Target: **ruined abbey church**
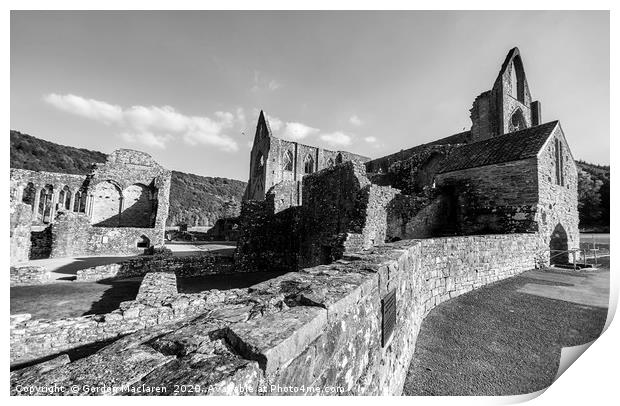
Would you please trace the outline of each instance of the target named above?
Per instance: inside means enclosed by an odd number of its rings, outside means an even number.
[[[549,251],[561,251],[579,247],[577,200],[577,169],[559,121],[543,122],[540,102],[532,99],[519,50],[514,47],[508,54],[491,89],[476,97],[470,110],[472,124],[469,130],[376,159],[371,159],[343,151],[332,151],[279,139],[273,136],[265,115],[260,113],[250,161],[250,174],[245,197],[247,201],[263,201],[262,216],[282,225],[287,237],[273,245],[274,252],[282,241],[298,256],[286,259],[287,264],[299,260],[304,264],[329,263],[347,251],[370,248],[374,244],[405,239],[458,235],[534,233],[540,237],[541,246]],[[366,218],[334,219],[329,206],[336,203],[339,214],[343,213],[344,195],[354,194],[351,210],[366,208]],[[251,231],[246,230],[245,239],[256,233],[263,242],[269,236],[261,235],[261,225]],[[292,216],[283,211],[297,206],[305,207]],[[569,260],[564,254],[552,255],[558,261]],[[289,224],[280,218],[290,216]],[[305,177],[318,171],[318,176]],[[347,167],[337,165],[348,161]],[[375,205],[370,212],[368,205]],[[305,221],[309,215],[313,221]],[[286,230],[295,230],[292,235]]]
[[[134,388],[164,388],[164,394],[176,394],[175,387],[213,388],[193,395],[266,395],[272,387],[339,388],[339,395],[401,395],[422,322],[435,306],[473,290],[536,268],[569,261],[568,250],[579,248],[576,166],[559,121],[543,122],[540,102],[533,101],[518,48],[509,52],[492,87],[475,98],[471,110],[472,129],[373,160],[344,151],[333,151],[274,138],[265,115],[261,111],[250,156],[250,174],[239,218],[237,247],[232,258],[214,255],[173,256],[147,255],[116,263],[77,271],[76,282],[142,277],[136,299],[123,301],[112,312],[68,318],[30,320],[31,314],[11,314],[11,394],[32,395],[26,387],[120,387],[118,394],[132,394]],[[139,253],[146,247],[162,245],[171,174],[145,153],[119,149],[86,177],[26,171],[11,171],[11,259],[19,262],[33,248],[51,250],[51,256]],[[177,277],[193,287],[195,278],[261,271],[280,272],[249,287],[181,291]],[[45,269],[11,268],[11,283],[44,284]]]

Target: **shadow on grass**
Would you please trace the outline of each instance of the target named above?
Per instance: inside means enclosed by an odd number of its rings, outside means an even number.
[[[564,283],[544,281],[524,276],[517,276],[474,291],[444,303],[433,309],[423,321],[404,387],[404,395],[513,395],[529,393],[543,389],[551,385],[558,369],[562,347],[576,346],[596,339],[601,333],[605,323],[607,312],[606,308],[588,306],[517,292],[524,284],[535,284],[561,286],[572,286]]]
[[[101,314],[108,313],[119,308],[120,302],[134,300],[138,293],[143,277],[137,277],[135,278],[125,279],[119,280],[109,279],[98,281],[97,284],[110,286],[111,287],[105,290],[99,300],[92,303],[90,309],[82,315]]]
[[[109,257],[85,257],[75,258],[73,262],[59,267],[51,271],[54,273],[70,275],[77,275],[77,271],[88,268],[102,265],[106,265],[114,263],[123,262],[133,257],[126,256],[111,256]]]

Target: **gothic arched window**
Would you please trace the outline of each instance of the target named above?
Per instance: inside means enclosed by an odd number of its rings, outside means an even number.
[[[314,172],[314,160],[310,154],[308,154],[304,159],[304,173],[306,174],[310,174]]]
[[[526,128],[527,126],[522,110],[519,107],[512,115],[510,120],[510,124],[511,132],[514,131],[518,131]]]
[[[330,157],[327,161],[327,167],[333,167],[334,165],[334,160],[331,158]]]
[[[517,55],[513,60],[511,71],[511,84],[512,96],[520,102],[525,104],[525,78],[523,66],[521,58]]]
[[[265,163],[265,161],[262,152],[258,152],[258,153],[255,159],[255,167],[254,172],[255,176],[262,176]]]
[[[284,155],[283,160],[283,166],[285,171],[292,171],[293,169],[293,155],[291,151],[287,150]]]

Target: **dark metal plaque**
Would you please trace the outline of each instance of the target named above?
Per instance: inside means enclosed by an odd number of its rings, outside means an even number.
[[[396,289],[392,289],[381,301],[382,317],[382,347],[386,347],[385,346],[391,337],[395,328],[396,320]]]

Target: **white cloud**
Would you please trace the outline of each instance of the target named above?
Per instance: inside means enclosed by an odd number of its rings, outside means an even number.
[[[269,90],[273,91],[279,89],[282,85],[278,82],[275,80],[271,80],[268,84],[267,86]]]
[[[107,124],[121,121],[123,115],[121,107],[92,99],[87,99],[71,94],[63,95],[53,94],[49,94],[43,97],[46,102],[60,110],[84,117],[103,122]]]
[[[237,109],[237,116],[229,112],[218,111],[214,113],[214,118],[203,116],[188,116],[176,111],[172,106],[134,106],[124,109],[119,106],[70,94],[66,95],[50,94],[43,97],[45,101],[59,110],[87,118],[110,125],[117,125],[121,130],[119,136],[127,142],[144,145],[155,148],[165,148],[167,144],[179,138],[191,145],[201,144],[215,147],[225,151],[234,151],[238,150],[237,142],[224,132],[232,127],[242,116],[245,121],[243,110]]]
[[[238,107],[236,110],[236,116],[235,118],[241,130],[244,131],[247,129],[247,122],[244,109],[242,107]]]
[[[349,122],[355,126],[359,126],[363,125],[363,123],[361,119],[356,115],[354,115],[349,118]]]
[[[346,146],[351,145],[353,137],[337,130],[336,132],[321,134],[319,138],[324,141],[331,145],[336,146]]]
[[[311,127],[301,123],[295,122],[287,122],[284,130],[283,135],[286,138],[296,140],[307,138],[309,136],[317,133],[321,130]]]
[[[376,143],[378,141],[376,137],[372,136],[368,136],[364,138],[364,141],[368,143]]]
[[[274,91],[282,87],[282,84],[278,81],[274,79],[269,80],[264,78],[260,71],[254,69],[253,76],[253,85],[251,88],[251,92],[257,92],[263,90]]]
[[[272,132],[278,132],[282,129],[284,122],[278,118],[270,116],[267,116],[267,119]]]

